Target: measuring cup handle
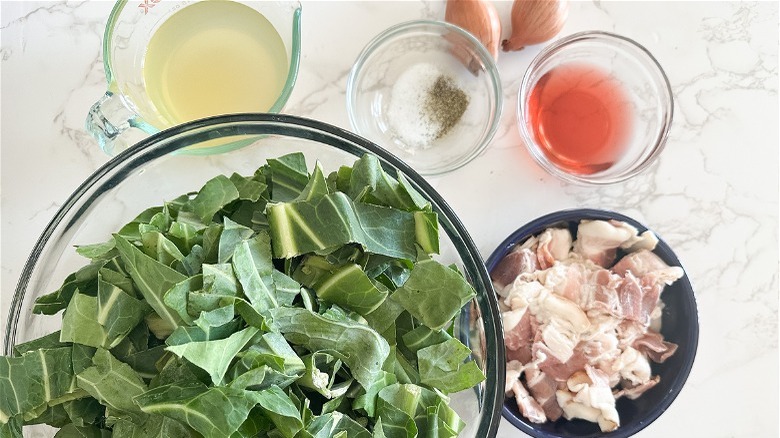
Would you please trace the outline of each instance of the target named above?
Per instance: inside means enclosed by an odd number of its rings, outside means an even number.
[[[102,150],[109,155],[115,155],[126,149],[138,141],[152,133],[147,129],[142,128],[145,123],[139,123],[137,115],[127,107],[118,95],[108,90],[105,95],[92,106],[88,114],[85,124],[86,129],[98,142]]]

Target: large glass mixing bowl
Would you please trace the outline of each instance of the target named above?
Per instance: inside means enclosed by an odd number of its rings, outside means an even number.
[[[457,333],[463,342],[471,348],[475,359],[487,377],[483,383],[472,389],[452,394],[452,405],[467,425],[459,437],[468,438],[494,437],[498,428],[504,395],[505,364],[500,317],[488,273],[477,248],[463,225],[446,202],[424,179],[403,162],[377,145],[342,129],[321,122],[285,115],[261,114],[242,114],[214,117],[184,124],[153,135],[110,160],[87,179],[66,201],[42,233],[23,269],[12,301],[5,334],[5,355],[11,355],[15,344],[35,339],[59,329],[61,317],[34,315],[30,311],[36,298],[57,289],[67,275],[83,266],[85,259],[76,254],[74,245],[103,241],[146,208],[198,189],[209,179],[219,174],[231,173],[250,174],[267,160],[296,150],[305,153],[309,167],[318,159],[326,171],[353,164],[357,157],[370,152],[378,157],[386,171],[392,175],[403,174],[419,192],[429,200],[440,221],[441,251],[439,262],[457,264],[477,292],[476,298],[463,309]],[[245,141],[252,138],[256,139],[248,146],[219,155],[201,156],[176,153],[183,148],[211,141]],[[51,430],[33,428],[36,436],[52,436]]]

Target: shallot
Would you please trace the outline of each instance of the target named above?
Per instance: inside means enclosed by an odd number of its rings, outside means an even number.
[[[515,51],[520,50],[529,45],[541,43],[550,40],[562,29],[568,14],[568,4],[566,0],[514,0],[511,11],[511,36],[502,42],[502,51]]]
[[[445,11],[445,21],[456,25],[466,30],[476,37],[487,49],[494,59],[498,57],[498,51],[501,35],[501,23],[496,9],[491,2],[484,0],[448,0]]]

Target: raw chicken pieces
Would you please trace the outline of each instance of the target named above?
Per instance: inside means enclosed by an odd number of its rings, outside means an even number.
[[[561,418],[580,418],[597,423],[603,432],[615,430],[621,424],[614,404],[619,396],[634,399],[658,383],[660,377],[652,375],[650,361],[662,363],[676,351],[677,345],[664,340],[659,331],[663,303],[660,299],[663,288],[685,275],[681,267],[669,267],[652,251],[659,240],[651,231],[640,233],[633,226],[620,221],[584,220],[578,225],[576,241],[567,228],[549,228],[512,249],[491,272],[502,312],[507,358],[506,394],[515,399],[522,414],[531,422],[542,423]],[[619,254],[625,254],[620,260],[616,260]]]

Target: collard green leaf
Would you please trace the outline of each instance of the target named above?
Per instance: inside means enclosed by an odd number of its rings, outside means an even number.
[[[306,427],[306,431],[310,433],[314,438],[329,438],[339,436],[343,436],[346,438],[372,438],[371,433],[364,427],[351,418],[338,411],[334,411],[317,417]]]
[[[281,389],[277,387],[273,387],[260,391],[252,391],[250,396],[259,406],[264,413],[272,422],[280,434],[286,438],[293,438],[303,427],[303,422],[299,412],[287,394]]]
[[[273,327],[283,334],[290,343],[306,347],[310,351],[317,351],[324,350],[333,351],[340,355],[340,359],[346,363],[355,379],[364,387],[369,387],[380,375],[382,365],[389,354],[390,348],[386,340],[375,331],[366,325],[354,322],[344,321],[335,321],[305,309],[295,308],[278,308],[272,310]]]
[[[79,387],[106,406],[126,414],[135,420],[142,421],[145,417],[133,402],[132,398],[147,391],[147,386],[140,377],[130,366],[119,361],[106,349],[98,348],[93,358],[93,366],[83,371],[76,376]]]
[[[108,339],[104,329],[96,320],[98,309],[98,298],[78,293],[76,293],[71,300],[63,316],[63,326],[60,332],[60,341],[64,343],[77,341],[80,344],[96,347],[112,348],[109,344],[112,340],[118,343],[122,339]]]
[[[263,199],[257,202],[243,201],[238,202],[234,210],[227,215],[225,217],[237,223],[257,231],[267,229],[267,221],[264,217],[264,213],[267,201]]]
[[[382,371],[379,378],[369,387],[364,389],[361,394],[355,397],[353,403],[352,408],[356,410],[362,411],[371,418],[376,418],[376,404],[378,393],[385,387],[393,384],[398,383],[394,374]]]
[[[387,296],[387,290],[381,290],[372,282],[361,268],[355,264],[347,264],[334,270],[330,275],[319,280],[313,287],[318,297],[323,301],[334,303],[363,315],[369,314],[378,308],[384,301]]]
[[[143,232],[141,236],[142,249],[145,254],[155,259],[164,265],[171,266],[176,262],[180,262],[184,259],[184,255],[175,244],[158,230]]]
[[[203,370],[185,360],[174,355],[164,357],[158,365],[159,369],[159,373],[149,381],[149,389],[153,389],[162,386],[172,384],[199,383],[206,384],[210,378]]]
[[[203,286],[203,276],[199,274],[185,279],[175,284],[168,289],[163,296],[163,303],[170,309],[176,312],[179,317],[184,323],[189,325],[193,324],[195,317],[188,312],[189,294],[194,291],[202,290]]]
[[[235,318],[234,305],[232,304],[210,311],[202,312],[199,318],[194,321],[192,326],[179,326],[166,340],[166,344],[170,346],[176,345],[180,345],[191,342],[199,342],[224,339],[236,332],[241,328],[241,321],[237,318]]]
[[[163,206],[154,206],[143,211],[130,222],[124,225],[117,233],[124,238],[135,241],[140,240],[139,226],[142,224],[148,224],[155,215],[163,211]]]
[[[217,263],[218,259],[219,245],[220,238],[223,228],[223,224],[214,222],[208,225],[202,232],[202,248],[203,252],[202,257],[203,263]]]
[[[423,251],[429,254],[439,254],[439,249],[438,220],[438,215],[434,212],[426,211],[414,211],[415,231],[416,241]]]
[[[388,173],[383,170],[377,156],[366,154],[356,161],[351,171],[348,192],[351,198],[357,202],[365,202],[409,211],[420,210],[427,207],[429,203],[417,192],[411,186],[406,179],[394,180]]]
[[[54,438],[98,438],[109,437],[111,436],[110,432],[91,425],[80,426],[76,426],[73,424],[67,424],[54,435]]]
[[[334,385],[338,372],[341,367],[342,361],[336,358],[332,355],[322,351],[318,351],[306,356],[302,358],[305,369],[304,373],[297,382],[298,386],[306,387],[314,390],[323,396],[327,399],[334,399],[343,396],[350,386],[352,379],[347,380],[340,385]]]
[[[348,193],[350,189],[350,182],[352,170],[352,166],[342,165],[337,170],[330,173],[327,178],[328,185],[331,192],[339,191]]]
[[[476,292],[458,272],[433,260],[425,260],[417,263],[411,273],[406,283],[392,294],[391,298],[400,304],[414,317],[433,330],[439,330],[446,326],[460,311],[463,306],[476,296]]]
[[[178,356],[186,359],[209,373],[214,385],[221,385],[226,372],[232,360],[238,352],[242,350],[253,337],[258,333],[258,329],[253,327],[248,327],[224,339],[210,341],[196,342],[191,342],[179,345],[169,346],[167,349]]]
[[[177,270],[189,276],[194,276],[199,274],[202,270],[202,266],[206,259],[206,255],[201,245],[195,244],[190,251],[181,261]]]
[[[272,387],[286,388],[296,380],[297,376],[287,376],[263,364],[262,366],[250,369],[234,379],[230,380],[228,386],[232,388],[258,391],[268,389]]]
[[[203,290],[207,293],[218,295],[239,296],[240,285],[235,275],[231,264],[227,263],[221,263],[219,264],[205,264],[202,266],[203,272]]]
[[[272,262],[270,240],[266,233],[262,232],[253,238],[240,242],[235,248],[232,258],[232,265],[236,276],[242,287],[244,294],[255,309],[260,312],[273,308],[278,307],[278,303],[272,275],[274,270]]]
[[[141,425],[125,419],[120,419],[113,425],[113,437],[132,438],[190,438],[194,435],[192,430],[178,421],[159,415],[149,415]]]
[[[263,437],[265,433],[269,431],[273,428],[273,424],[268,417],[264,415],[263,411],[259,408],[255,407],[250,412],[247,418],[238,429],[230,438],[252,438]]]
[[[96,425],[105,413],[105,407],[92,397],[86,397],[66,402],[60,405],[66,413],[71,423],[77,426],[81,427],[89,425]]]
[[[236,311],[241,317],[247,325],[257,328],[263,331],[268,331],[269,329],[265,314],[262,314],[250,304],[246,301],[241,299],[236,299],[234,303],[234,307]]]
[[[29,351],[18,357],[0,357],[0,424],[8,422],[12,417],[27,415],[38,410],[49,402],[74,391],[72,367],[72,348],[68,347],[57,348]]]
[[[403,173],[399,173],[398,176],[399,189],[403,191],[409,198],[414,206],[415,210],[423,211],[423,210],[427,211],[431,209],[431,203],[417,190]]]
[[[228,218],[224,218],[223,230],[220,236],[218,251],[218,263],[223,264],[228,264],[233,255],[237,245],[253,236],[254,232],[252,229],[233,221]]]
[[[299,375],[303,372],[304,366],[303,361],[293,349],[282,335],[274,332],[264,334],[252,345],[243,358],[247,358],[250,352],[258,353],[252,360],[260,360],[264,363],[268,364],[275,369],[288,375]]]
[[[17,415],[10,418],[4,419],[5,422],[0,422],[0,436],[7,438],[24,438],[22,433],[23,427],[23,421],[21,415]]]
[[[408,384],[414,384],[416,385],[420,383],[420,379],[419,372],[417,368],[416,361],[411,361],[400,351],[396,350],[396,354],[394,356],[393,367],[392,369],[399,383]]]
[[[114,346],[141,322],[143,318],[150,310],[147,304],[142,301],[138,300],[121,288],[105,281],[100,277],[98,283],[96,322],[102,327],[107,339],[106,345],[92,345],[82,342],[78,342],[87,346],[110,348]],[[63,320],[63,330],[67,326]]]
[[[53,315],[67,307],[73,295],[77,290],[87,294],[95,294],[97,287],[97,273],[105,264],[104,260],[90,263],[81,268],[67,277],[59,289],[55,291],[37,298],[33,307],[32,313],[39,314]]]
[[[103,260],[111,258],[114,254],[115,242],[111,239],[107,241],[95,244],[85,245],[78,245],[76,248],[76,252],[83,257],[96,261]]]
[[[281,258],[288,258],[307,253],[336,247],[355,241],[355,226],[358,222],[350,200],[341,192],[319,198],[311,202],[281,203],[273,203],[268,205],[267,212],[270,228],[270,234],[273,246],[274,257]]]
[[[301,285],[292,278],[277,270],[273,270],[272,274],[272,278],[276,294],[278,304],[282,306],[292,307],[296,297],[300,295]]]
[[[302,190],[298,197],[297,197],[292,201],[310,201],[326,195],[330,193],[327,182],[319,162],[317,162],[313,172],[306,185]]]
[[[271,172],[271,184],[272,200],[276,202],[286,202],[297,198],[306,186],[309,180],[305,158],[302,153],[296,152],[273,159],[267,160],[269,168]]]
[[[71,360],[72,368],[74,376],[93,365],[93,358],[97,350],[96,348],[78,344],[72,344]]]
[[[393,300],[385,299],[376,310],[364,315],[368,325],[381,334],[392,328],[400,315],[404,312],[404,308],[400,304]],[[381,287],[376,284],[377,289]]]
[[[300,378],[305,369],[304,364],[297,354],[290,346],[280,333],[270,332],[256,338],[256,342],[246,350],[238,354],[238,360],[229,370],[226,377],[230,382],[230,386],[244,389],[261,390],[273,386],[285,388]]]
[[[48,349],[64,347],[68,347],[70,344],[60,342],[60,332],[58,331],[52,333],[25,343],[18,344],[14,346],[14,350],[15,356],[20,356],[25,353],[36,350],[43,349]]]
[[[230,179],[224,175],[220,175],[211,179],[201,188],[196,196],[191,201],[188,206],[191,210],[201,221],[204,225],[210,223],[215,214],[228,204],[239,198],[239,191]]]
[[[173,221],[168,230],[167,236],[182,252],[186,254],[190,252],[194,246],[199,244],[202,240],[202,236],[198,233],[198,229],[191,224],[185,222]]]
[[[62,427],[71,422],[67,413],[62,404],[57,404],[53,406],[44,405],[45,408],[43,412],[38,414],[35,418],[23,421],[25,425],[42,424],[47,424],[53,427]],[[1,433],[0,436],[4,436]]]
[[[449,405],[449,399],[438,391],[429,390],[423,387],[420,407],[426,410],[426,421],[431,421],[430,408],[436,408],[437,426],[440,436],[445,437],[453,437],[458,435],[464,428],[465,424],[454,410]],[[422,423],[420,408],[417,415],[418,427],[422,430],[427,430],[427,428],[418,426]]]
[[[211,387],[198,383],[186,383],[181,385],[173,384],[158,387],[135,397],[134,401],[144,413],[161,415],[178,421],[188,426],[207,438],[222,438],[232,436],[245,421],[250,411],[257,403],[250,392],[228,387]]]
[[[402,210],[376,205],[360,203],[354,203],[355,210],[363,234],[359,241],[367,252],[401,259],[416,260],[417,254],[414,219],[414,214]]]
[[[336,248],[346,244],[357,243],[364,247],[368,252],[406,259],[416,259],[417,255],[414,226],[414,218],[412,213],[386,207],[352,202],[344,193],[337,192],[306,202],[268,204],[268,217],[275,258],[289,258],[303,254]]]
[[[452,338],[445,330],[433,330],[423,325],[422,325],[404,334],[402,338],[404,347],[413,357],[417,357],[418,350],[431,346],[442,343]]]
[[[187,310],[190,315],[198,315],[202,312],[207,312],[232,304],[236,306],[242,299],[231,292],[227,291],[222,292],[214,291],[209,291],[207,292],[202,290],[190,292],[188,296]]]
[[[169,325],[171,330],[176,328],[182,321],[180,316],[166,305],[163,300],[164,295],[170,288],[186,279],[187,277],[171,268],[146,255],[142,251],[120,236],[116,234],[114,238],[122,259],[138,289],[142,294],[147,302],[167,325]]]
[[[99,279],[97,297],[93,297],[79,293],[74,295],[63,317],[60,341],[65,342],[72,342],[92,347],[113,348],[135,327],[141,322],[149,311],[148,306],[143,302],[129,295],[118,287]]]
[[[412,384],[395,384],[384,387],[378,394],[378,399],[398,409],[413,418],[415,417],[419,409],[423,391],[422,387]],[[383,407],[379,406],[380,410]]]
[[[175,346],[182,345],[193,342],[199,342],[222,339],[226,338],[237,331],[241,326],[240,321],[235,320],[220,327],[215,327],[205,330],[196,326],[181,326],[174,330],[166,339],[167,346]]]
[[[380,399],[378,403],[377,413],[378,417],[381,422],[381,429],[382,436],[389,438],[406,438],[419,436],[419,432],[416,424],[412,416],[408,413],[396,407],[387,401]]]
[[[453,337],[443,342],[420,349],[417,353],[420,376],[422,383],[446,393],[451,393],[470,388],[484,380],[485,376],[474,361],[463,362],[471,353],[470,349]]]
[[[115,270],[110,266],[110,263],[98,270],[98,279],[106,282],[119,288],[129,295],[136,298],[141,298],[136,292],[135,287],[129,274],[123,271],[122,272]],[[118,259],[115,258],[111,260],[114,262]]]
[[[264,183],[252,178],[247,178],[234,172],[230,177],[230,180],[234,185],[238,191],[240,200],[255,202],[261,199],[265,193],[268,186]]]

